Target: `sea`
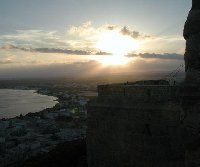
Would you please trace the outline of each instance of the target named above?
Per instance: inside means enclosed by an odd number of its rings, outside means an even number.
[[[5,118],[12,118],[21,114],[24,115],[31,112],[31,113],[38,112],[46,108],[50,108],[54,106],[59,102],[55,101],[57,100],[57,98],[52,96],[43,95],[36,93],[36,90],[25,90],[5,89],[0,89],[0,119]]]

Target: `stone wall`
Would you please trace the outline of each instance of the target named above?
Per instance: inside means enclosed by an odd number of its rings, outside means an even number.
[[[89,167],[180,167],[184,166],[184,149],[181,141],[180,128],[179,124],[180,120],[180,114],[181,110],[180,106],[170,102],[158,103],[153,105],[146,103],[145,106],[141,105],[137,105],[133,100],[131,105],[127,106],[123,104],[123,102],[117,104],[114,102],[106,103],[98,100],[89,104],[88,111],[88,119],[87,146]]]
[[[98,98],[90,103],[88,106],[88,122],[87,141],[88,159],[89,167],[171,167],[180,167],[184,166],[184,158],[185,154],[181,136],[181,129],[180,124],[181,120],[180,116],[182,111],[179,102],[177,98],[180,94],[181,88],[177,86],[161,85],[114,84],[110,85],[104,85],[98,86]]]
[[[98,86],[98,98],[102,100],[109,99],[113,99],[118,98],[124,100],[131,99],[135,101],[150,101],[148,100],[155,101],[164,101],[172,99],[177,99],[178,96],[180,96],[180,87],[176,86],[162,85],[133,85],[119,84],[116,84],[112,85],[104,85]]]

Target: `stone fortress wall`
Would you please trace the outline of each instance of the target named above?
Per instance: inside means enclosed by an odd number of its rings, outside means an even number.
[[[131,99],[137,101],[146,101],[150,100],[157,101],[161,101],[171,99],[176,99],[179,95],[180,97],[180,87],[176,86],[164,85],[141,85],[136,83],[130,84],[124,83],[126,84],[118,84],[106,85],[102,85],[98,86],[98,98],[102,100],[106,100],[110,99],[110,100],[118,98],[121,99]]]
[[[180,123],[180,114],[181,110],[180,105],[174,102],[178,93],[173,93],[181,91],[178,86],[171,86],[168,84],[163,84],[158,81],[156,81],[158,85],[152,85],[151,81],[140,81],[142,82],[120,84],[102,85],[98,87],[98,98],[89,104],[88,111],[88,129],[87,133],[88,151],[88,159],[89,167],[167,167],[175,165],[180,167],[184,165],[184,149],[181,142],[179,121]]]

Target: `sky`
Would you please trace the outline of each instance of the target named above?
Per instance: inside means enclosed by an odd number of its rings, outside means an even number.
[[[183,63],[183,56],[185,48],[185,41],[182,36],[183,27],[189,11],[191,7],[191,0],[100,0],[33,0],[0,0],[0,78],[10,78],[62,76],[70,76],[97,75],[103,73],[137,72],[140,71],[169,71],[175,69]]]

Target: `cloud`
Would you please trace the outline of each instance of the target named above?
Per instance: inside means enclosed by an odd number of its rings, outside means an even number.
[[[97,47],[98,41],[106,34],[112,32],[119,33],[122,35],[129,36],[135,39],[139,44],[139,46],[135,52],[138,53],[175,53],[184,54],[185,42],[182,37],[167,36],[159,37],[149,36],[142,32],[132,29],[127,26],[122,26],[111,24],[105,24],[96,26],[89,21],[78,26],[73,26],[69,28],[66,32],[50,31],[38,30],[18,30],[14,33],[5,35],[0,35],[0,49],[7,50],[13,50],[12,55],[15,49],[27,52],[47,53],[51,53],[79,55],[110,55],[110,53],[102,52],[105,50],[100,50]],[[145,57],[153,57],[151,54]]]
[[[92,25],[91,21],[89,21],[84,23],[80,26],[71,26],[68,32],[71,34],[75,34],[84,35],[93,31],[94,31],[94,28],[90,25]]]
[[[63,37],[64,35],[63,36],[56,31],[52,31],[36,30],[17,30],[15,33],[11,34],[4,35],[0,35],[0,44],[7,43],[17,44],[18,45],[30,47],[56,47],[58,46],[62,48],[68,46],[68,44]]]
[[[110,24],[106,24],[96,27],[93,26],[91,21],[87,21],[89,22],[86,22],[79,26],[71,26],[69,30],[68,31],[69,34],[76,34],[81,36],[88,35],[91,37],[93,34],[94,36],[101,32],[109,30],[112,31],[116,29],[118,29],[120,28],[116,25]]]
[[[7,49],[5,50],[12,49],[16,49],[17,47],[15,45],[11,44],[5,44],[1,46],[1,49]]]
[[[0,48],[2,50],[10,50],[15,49],[24,51],[28,51],[30,52],[33,51],[31,52],[35,51],[30,47],[25,47],[27,48],[18,46],[11,44],[3,44]]]
[[[69,29],[68,33],[71,35],[70,39],[71,39],[69,43],[72,48],[87,49],[95,51],[96,49],[96,44],[98,41],[98,39],[102,37],[104,33],[108,33],[114,31],[121,34],[125,36],[128,36],[136,40],[140,43],[140,47],[138,48],[137,53],[169,53],[167,52],[174,53],[184,54],[185,42],[182,36],[159,36],[149,35],[144,32],[141,32],[136,30],[132,28],[132,29],[127,26],[123,26],[111,24],[106,24],[98,26],[94,26],[91,22],[87,22],[79,26],[73,26]]]
[[[75,26],[71,26],[68,32],[70,40],[69,42],[72,47],[72,48],[85,49],[93,50],[94,51],[98,49],[96,44],[98,43],[101,38],[107,34],[114,32],[114,33],[126,36],[128,36],[135,39],[139,41],[140,40],[150,38],[150,36],[146,35],[145,34],[135,30],[129,30],[126,25],[122,27],[122,26],[111,24],[106,24],[99,26],[94,26],[90,21],[88,22],[81,24],[83,25]]]
[[[107,24],[98,27],[94,27],[90,21],[87,22],[82,24],[83,25],[77,26],[73,26],[70,28],[68,32],[71,34],[77,34],[81,36],[88,35],[96,35],[101,32],[109,30],[109,31],[118,30],[121,34],[130,36],[131,37],[135,39],[142,38],[148,38],[151,36],[145,35],[143,34],[138,31],[134,30],[129,30],[127,26],[122,27],[117,25]]]
[[[140,37],[141,36],[139,32],[137,31],[131,31],[125,26],[121,29],[121,33],[124,35],[126,35],[131,36],[131,37],[136,39]]]
[[[35,49],[34,50],[34,51],[42,53],[61,53],[65,54],[80,55],[90,55],[91,53],[92,52],[80,50],[72,50],[68,49],[64,50],[66,49],[62,49],[48,48],[37,48]]]
[[[144,35],[137,31],[133,30],[134,31],[129,30],[127,26],[125,26],[120,30],[121,34],[129,36],[135,39],[142,38],[150,38],[150,36],[148,35]]]
[[[112,31],[113,30],[117,27],[114,25],[107,25],[107,29]]]
[[[147,53],[142,53],[138,54],[128,54],[127,57],[138,57],[146,59],[163,59],[178,60],[183,60],[183,55],[174,53],[173,54],[167,53],[163,54]]]
[[[110,53],[105,52],[99,51],[101,52],[96,52],[95,55],[113,55]]]
[[[75,50],[71,49],[53,48],[38,48],[24,47],[18,46],[11,44],[3,44],[0,48],[0,50],[20,50],[25,52],[40,53],[52,54],[57,53],[55,54],[78,55],[76,56],[81,55],[100,55],[113,55],[110,53],[101,51],[87,50]],[[172,53],[166,53],[162,54],[156,53],[151,53],[145,52],[147,53],[137,53],[139,54],[131,53],[127,54],[126,57],[132,58],[137,57],[145,59],[152,59],[175,60],[183,60],[183,56],[182,54]],[[0,63],[3,64],[3,63],[4,62]]]
[[[56,53],[61,54],[78,55],[111,55],[111,53],[110,53],[99,51],[94,52],[94,51],[77,50],[66,49],[54,48],[34,48],[26,47],[28,48],[12,45],[14,44],[5,44],[1,46],[0,49],[5,50],[10,50],[15,49],[27,52],[31,52],[48,53]]]
[[[12,64],[14,62],[12,60],[8,59],[6,60],[1,60],[0,63],[1,65]]]

